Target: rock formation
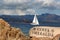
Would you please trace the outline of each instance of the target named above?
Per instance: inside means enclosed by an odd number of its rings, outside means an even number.
[[[37,37],[39,38],[35,37],[30,37],[31,40],[53,40],[51,38],[45,37]]]
[[[52,40],[60,40],[60,34],[59,34],[55,36]]]
[[[0,19],[0,40],[27,40],[26,36],[22,33],[20,29],[18,28],[11,27],[8,23],[9,22],[7,22],[2,19]]]

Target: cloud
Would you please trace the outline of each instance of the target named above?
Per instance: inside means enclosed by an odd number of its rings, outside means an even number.
[[[25,15],[25,12],[24,12],[20,10],[12,10],[2,9],[4,10],[0,10],[0,15]]]
[[[29,0],[4,0],[5,4],[13,4],[11,3],[15,4],[24,3],[31,1]]]
[[[18,15],[16,14],[20,15],[21,12],[22,16],[24,14],[25,16],[26,12],[28,15],[28,13],[33,14],[36,12],[37,9],[39,12],[39,9],[45,9],[43,10],[47,9],[50,10],[54,10],[58,9],[56,10],[60,9],[60,1],[50,0],[4,0],[0,2],[1,4],[0,5],[0,9],[5,9],[3,14],[9,13],[7,14],[13,14]],[[18,9],[17,13],[14,13],[16,9]],[[5,10],[6,10],[6,11],[5,12]],[[12,10],[14,11],[11,11]]]
[[[4,0],[4,3],[5,7],[10,8],[15,8],[13,9],[17,8],[22,10],[31,9],[29,8],[33,9],[31,8],[43,9],[50,9],[48,10],[52,9],[50,10],[60,9],[60,2],[57,1],[57,2],[54,0],[32,0],[34,1],[30,0]]]
[[[60,9],[60,1],[58,2],[57,0],[57,2],[54,0],[41,0],[37,2],[42,2],[41,7],[42,8],[51,10],[50,9],[52,10],[59,9]],[[58,7],[59,7],[59,8],[58,9]]]
[[[18,9],[14,10],[13,10],[4,9],[0,10],[0,15],[24,15],[28,14],[32,15],[36,13],[35,10],[31,9],[26,9],[28,10],[24,11]]]
[[[26,12],[26,14],[28,14],[32,15],[36,13],[37,12],[33,9],[28,9],[24,12]]]

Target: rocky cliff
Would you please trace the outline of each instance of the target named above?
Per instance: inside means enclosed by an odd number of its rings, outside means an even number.
[[[20,29],[18,28],[11,27],[8,23],[9,22],[7,22],[2,19],[0,19],[0,40],[27,40],[26,36],[22,33]]]

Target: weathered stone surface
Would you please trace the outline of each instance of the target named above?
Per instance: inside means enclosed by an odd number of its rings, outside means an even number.
[[[54,40],[60,40],[60,34],[56,35],[53,39]]]
[[[30,40],[53,40],[51,38],[43,37],[37,37],[39,38],[35,37],[31,37]]]
[[[0,19],[0,40],[26,40],[26,38],[24,34],[23,34],[19,28],[16,28],[12,27],[7,23],[9,22],[7,22],[2,19]]]

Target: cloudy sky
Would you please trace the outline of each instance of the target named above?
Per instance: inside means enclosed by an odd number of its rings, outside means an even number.
[[[0,15],[20,15],[33,14],[42,14],[47,13],[60,15],[60,0],[0,0]]]

